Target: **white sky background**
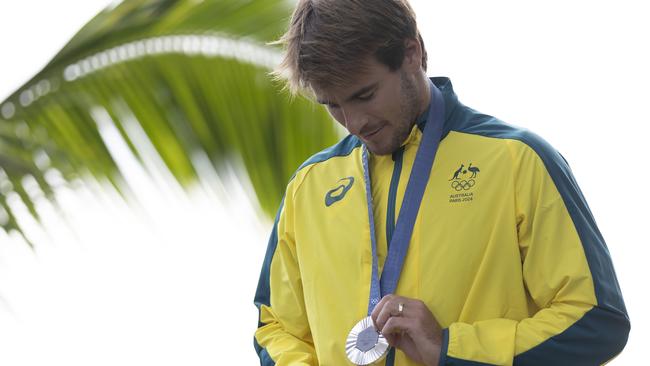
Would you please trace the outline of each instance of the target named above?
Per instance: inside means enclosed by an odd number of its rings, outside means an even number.
[[[0,303],[0,365],[173,365],[256,364],[251,337],[257,321],[252,299],[270,227],[269,222],[259,223],[254,209],[245,199],[245,188],[225,187],[234,198],[223,208],[222,186],[210,178],[187,195],[173,184],[150,178],[133,166],[115,141],[115,154],[119,154],[144,207],[130,209],[109,190],[86,184],[75,192],[62,190],[60,196],[80,240],[76,240],[47,203],[40,204],[46,218],[46,232],[30,224],[37,246],[36,257],[17,238],[0,234],[0,295],[7,304]],[[650,83],[647,11],[643,1],[490,1],[435,2],[413,1],[429,54],[429,74],[450,76],[461,100],[470,107],[533,130],[553,144],[568,159],[610,249],[632,321],[632,332],[626,350],[612,365],[639,364],[645,357],[642,331],[649,326],[647,288],[649,243],[645,230],[650,199],[645,191],[650,174],[644,169],[650,154],[646,138],[650,121],[647,111]],[[84,23],[109,2],[96,0],[70,1],[21,0],[0,2],[0,101],[36,73]]]

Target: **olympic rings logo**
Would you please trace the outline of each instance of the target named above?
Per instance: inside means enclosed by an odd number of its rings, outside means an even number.
[[[475,185],[475,181],[472,179],[467,180],[453,181],[450,186],[455,189],[457,191],[465,190],[469,190],[471,188]]]

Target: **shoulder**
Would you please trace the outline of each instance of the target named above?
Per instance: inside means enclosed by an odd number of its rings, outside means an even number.
[[[349,156],[355,149],[361,147],[361,141],[356,136],[348,135],[337,143],[313,155],[299,166],[296,172],[297,173],[306,168],[312,165],[326,162],[333,158]]]
[[[311,178],[316,176],[315,179],[322,178],[330,172],[348,169],[353,162],[353,152],[361,147],[362,143],[356,136],[348,135],[335,144],[314,154],[301,164],[291,178],[289,183],[295,187],[294,190],[296,190],[304,183],[308,176]]]
[[[498,164],[508,164],[513,177],[518,186],[525,186],[529,189],[552,185],[568,206],[576,206],[575,202],[583,202],[580,207],[586,206],[576,181],[567,162],[561,154],[546,140],[530,130],[510,124],[492,116],[480,113],[470,108],[463,106],[457,112],[450,132],[462,134],[469,138],[482,140],[484,146],[492,146],[484,151],[494,157],[502,157]],[[472,144],[480,145],[477,140]],[[496,150],[502,153],[497,155]]]
[[[560,153],[547,141],[535,133],[525,128],[510,124],[490,115],[483,114],[463,105],[457,112],[450,132],[455,132],[490,139],[495,143],[509,149],[514,158],[530,157],[530,155],[535,155],[549,170],[560,165],[565,165],[566,162]]]

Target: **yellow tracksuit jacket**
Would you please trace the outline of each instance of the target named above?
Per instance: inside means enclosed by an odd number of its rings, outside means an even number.
[[[445,120],[443,135],[420,209],[395,294],[422,300],[445,330],[440,365],[596,365],[605,363],[620,352],[628,339],[629,321],[609,253],[586,202],[564,158],[546,142],[529,131],[514,127],[460,104],[448,78],[432,78],[445,98]],[[288,185],[270,238],[254,302],[259,310],[259,325],[254,338],[261,365],[349,365],[344,348],[349,330],[367,313],[372,261],[360,141],[349,135],[337,144],[311,157],[297,171]],[[422,122],[417,123],[400,150],[389,156],[371,156],[370,164],[380,271],[387,252],[387,238],[391,237],[422,132]],[[398,350],[391,360],[380,362],[402,366],[417,365]]]

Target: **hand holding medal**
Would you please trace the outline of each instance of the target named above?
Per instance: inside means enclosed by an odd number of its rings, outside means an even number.
[[[385,295],[373,311],[371,317],[374,323],[374,327],[379,330],[391,346],[398,348],[414,361],[428,365],[437,365],[442,341],[442,329],[431,312],[422,301],[393,295]]]
[[[349,359],[356,365],[370,365],[384,358],[388,352],[390,346],[400,349],[412,360],[430,366],[437,366],[441,351],[442,337],[442,329],[431,312],[422,301],[394,295],[385,295],[377,305],[370,316],[363,319],[351,330],[346,346],[346,351]]]

